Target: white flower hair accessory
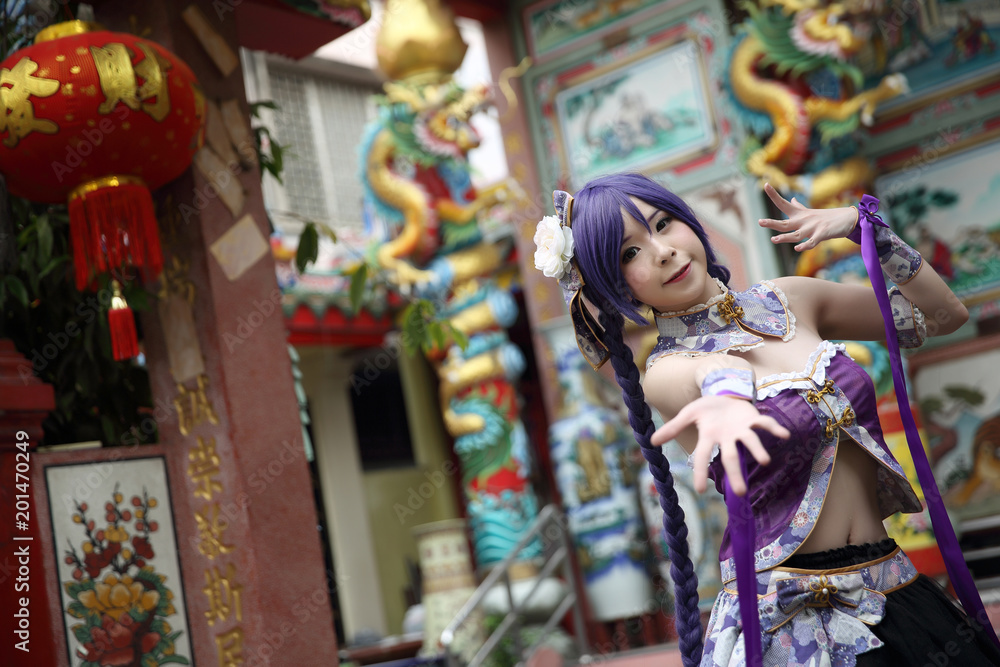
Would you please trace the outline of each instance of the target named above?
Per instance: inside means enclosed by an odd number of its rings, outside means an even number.
[[[572,233],[572,219],[573,197],[565,191],[557,190],[553,192],[553,201],[557,216],[545,216],[538,224],[534,238],[537,249],[534,255],[535,267],[548,277],[557,278],[570,313],[579,350],[596,371],[609,359],[609,351],[601,340],[603,331],[583,301],[582,292],[584,281],[575,258],[575,248]]]
[[[555,216],[546,216],[538,223],[533,241],[536,245],[534,256],[535,268],[543,272],[546,277],[561,279],[571,270],[571,263],[574,251],[574,243],[571,229],[560,224],[559,218]]]

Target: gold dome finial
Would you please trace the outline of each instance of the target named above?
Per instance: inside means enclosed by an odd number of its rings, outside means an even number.
[[[406,80],[423,83],[440,83],[448,80],[461,64],[467,48],[458,30],[452,11],[438,0],[387,0],[382,26],[376,39],[376,53],[380,68],[390,80]]]

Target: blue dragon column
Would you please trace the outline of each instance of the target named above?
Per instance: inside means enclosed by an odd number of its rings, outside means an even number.
[[[601,380],[589,367],[570,336],[552,342],[560,388],[560,405],[557,419],[550,425],[549,438],[556,479],[574,543],[593,616],[596,620],[607,621],[638,616],[651,611],[650,604],[655,598],[646,564],[649,554],[637,490],[637,475],[642,455],[624,416],[604,405],[596,385]]]
[[[378,119],[368,127],[362,143],[362,178],[368,203],[386,232],[374,256],[396,285],[437,302],[441,314],[470,339],[465,351],[450,341],[430,355],[440,379],[440,400],[445,426],[455,441],[477,565],[481,570],[505,558],[538,515],[537,502],[529,481],[529,447],[520,416],[520,401],[514,384],[524,369],[524,357],[504,332],[517,319],[517,304],[498,276],[508,272],[513,240],[485,241],[478,223],[481,217],[520,200],[516,183],[502,183],[479,192],[470,186],[468,152],[480,143],[469,119],[490,102],[487,88],[464,89],[451,78],[466,50],[450,12],[435,0],[389,0],[376,46],[380,67],[389,79],[378,99]],[[519,556],[526,562],[542,553],[537,541]]]

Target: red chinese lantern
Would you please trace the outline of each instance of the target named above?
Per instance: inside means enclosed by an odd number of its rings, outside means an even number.
[[[0,170],[6,175],[10,193],[36,202],[68,202],[77,288],[83,290],[93,286],[97,275],[130,267],[141,270],[146,280],[154,280],[162,270],[162,259],[151,191],[182,175],[203,143],[204,99],[194,75],[183,61],[156,43],[128,34],[107,31],[93,23],[73,21],[50,26],[39,33],[33,45],[12,54],[0,66],[0,99],[4,107],[0,122]],[[132,314],[116,292],[110,317],[115,359],[134,357],[138,351]]]

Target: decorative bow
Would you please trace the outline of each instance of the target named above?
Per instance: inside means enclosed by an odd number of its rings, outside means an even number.
[[[575,332],[578,347],[590,365],[597,371],[609,358],[608,348],[601,340],[603,330],[583,302],[582,289],[585,284],[574,255],[570,262],[568,269],[559,280],[565,301],[568,307]],[[561,226],[572,229],[572,211],[574,198],[567,192],[556,189],[553,193],[553,202]]]
[[[801,611],[810,608],[829,608],[848,615],[861,624],[873,625],[880,622],[885,612],[885,597],[882,593],[866,588],[862,574],[856,573],[830,575],[826,574],[799,576],[776,580],[776,600],[761,606],[761,624],[764,632],[774,632]],[[823,626],[827,624],[828,615],[823,615]],[[870,634],[865,627],[864,634]]]
[[[858,210],[858,221],[854,228],[846,238],[859,245],[861,242],[861,222],[862,216],[868,219],[874,225],[878,225],[884,227],[889,227],[877,213],[880,201],[877,198],[864,193],[860,202],[857,206]]]

